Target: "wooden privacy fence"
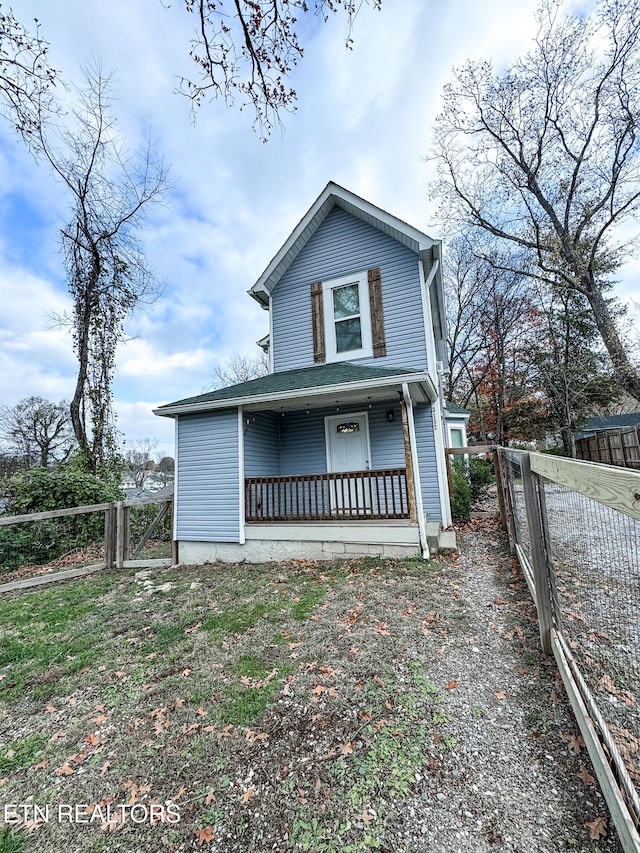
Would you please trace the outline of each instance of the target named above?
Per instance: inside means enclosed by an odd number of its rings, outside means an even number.
[[[580,439],[576,441],[576,454],[579,459],[635,469],[640,471],[640,425],[614,430],[601,431],[590,437]]]
[[[640,800],[636,786],[640,781],[640,695],[634,695],[640,684],[640,473],[542,454],[497,448],[498,485],[502,493],[503,517],[513,554],[517,556],[538,611],[541,644],[545,654],[553,654],[625,852],[640,852]]]
[[[171,520],[173,498],[152,498],[136,499],[5,517],[0,517],[0,568],[6,571],[25,565],[40,565],[54,563],[73,564],[72,555],[81,551],[79,565],[82,561],[82,552],[93,556],[94,567],[119,568],[137,564],[144,549],[168,514]],[[155,504],[159,508],[150,520],[143,517],[135,518],[136,524],[132,526],[132,513]],[[177,562],[177,543],[171,541],[171,562]]]
[[[397,519],[410,517],[406,470],[402,469],[349,472],[254,478],[245,478],[245,521],[250,522],[270,522],[312,520],[377,519]]]

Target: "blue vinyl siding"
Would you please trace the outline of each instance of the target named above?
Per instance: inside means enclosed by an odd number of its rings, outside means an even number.
[[[281,475],[290,475],[327,472],[325,417],[337,414],[335,406],[308,412],[287,412],[281,419]],[[340,407],[346,418],[349,413],[368,412],[371,453],[370,467],[375,470],[405,466],[400,407],[394,399],[389,402],[374,403],[370,409],[365,405],[346,407]],[[392,422],[387,421],[386,412],[391,409],[395,411],[396,419]]]
[[[414,418],[420,473],[420,480],[424,511],[427,515],[429,521],[442,521],[442,514],[440,504],[433,419],[434,411],[431,405],[414,405]]]
[[[218,412],[180,416],[178,420],[177,455],[178,482],[177,487],[177,539],[187,541],[239,542],[239,507],[238,422],[237,409]]]
[[[261,477],[278,476],[280,472],[280,426],[278,420],[279,416],[273,412],[246,412],[245,417],[244,435],[245,463],[245,477]],[[249,424],[245,423],[248,418]]]
[[[418,255],[399,242],[336,206],[329,214],[285,273],[272,292],[274,370],[278,371],[314,366],[310,287],[314,282],[325,281],[380,266],[387,355],[385,357],[358,359],[363,364],[426,369],[427,361]]]
[[[287,412],[280,420],[281,475],[292,475],[314,473],[323,473],[327,471],[324,422],[324,416],[330,410],[311,410],[308,415],[305,411],[297,412]]]

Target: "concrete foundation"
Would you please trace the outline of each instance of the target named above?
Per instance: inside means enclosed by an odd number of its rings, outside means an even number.
[[[268,540],[251,539],[242,544],[234,543],[190,542],[180,541],[179,546],[179,562],[186,564],[199,564],[207,562],[242,562],[257,563],[295,559],[320,560],[330,560],[343,558],[375,556],[395,558],[402,558],[420,556],[419,544],[374,544],[359,542]]]

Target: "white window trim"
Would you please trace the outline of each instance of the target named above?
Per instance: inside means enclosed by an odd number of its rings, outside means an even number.
[[[367,357],[373,357],[373,344],[370,311],[370,303],[367,270],[362,272],[322,282],[324,327],[325,327],[325,346],[326,354],[325,359],[327,363],[352,360]],[[343,352],[337,352],[335,325],[332,291],[338,288],[357,283],[359,296],[362,348],[355,350],[351,350]]]
[[[452,433],[453,430],[458,430],[461,432],[462,442],[461,448],[467,446],[466,429],[466,424],[459,422],[456,422],[447,424],[448,430],[449,448],[454,448]]]

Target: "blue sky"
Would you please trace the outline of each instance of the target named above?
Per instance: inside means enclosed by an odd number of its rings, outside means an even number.
[[[496,67],[510,63],[528,47],[535,30],[533,0],[447,0],[384,0],[381,13],[364,7],[355,24],[353,51],[345,51],[346,19],[337,14],[325,25],[309,26],[304,58],[290,81],[300,97],[296,114],[285,117],[285,128],[264,144],[252,129],[252,111],[229,110],[223,103],[204,104],[194,125],[187,100],[175,94],[178,74],[190,75],[189,44],[194,21],[179,0],[168,7],[159,0],[15,0],[12,10],[25,23],[36,16],[50,45],[50,61],[68,82],[80,80],[80,66],[99,58],[105,71],[115,69],[114,94],[120,128],[132,148],[149,132],[171,168],[175,184],[165,208],[155,212],[144,237],[149,263],[168,282],[163,298],[129,324],[132,340],[119,347],[114,391],[119,426],[128,440],[149,436],[159,441],[159,452],[173,454],[173,423],[150,413],[159,404],[201,392],[210,381],[214,367],[236,353],[256,354],[255,341],[267,332],[267,316],[246,293],[328,180],[333,180],[428,233],[440,238],[427,192],[433,169],[425,161],[442,89],[453,67],[470,58],[492,58]],[[32,393],[56,400],[72,396],[75,362],[68,333],[51,325],[50,316],[68,308],[57,235],[66,213],[64,192],[43,167],[36,165],[6,125],[0,129],[0,403],[11,405]],[[637,266],[624,269],[620,289],[623,296],[635,288]]]

